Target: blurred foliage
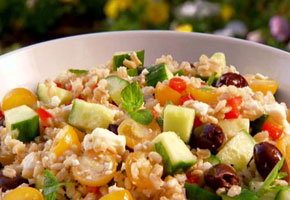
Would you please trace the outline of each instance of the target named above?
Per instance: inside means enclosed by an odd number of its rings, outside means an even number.
[[[20,47],[45,40],[66,36],[84,33],[104,31],[148,29],[159,29],[164,30],[168,29],[180,31],[193,32],[202,32],[242,38],[266,44],[283,49],[290,50],[289,38],[290,32],[289,24],[290,16],[290,0],[260,0],[256,1],[252,0],[193,0],[189,1],[181,0],[0,0],[0,35],[1,39],[0,48],[1,53]],[[270,24],[274,16],[280,16]]]

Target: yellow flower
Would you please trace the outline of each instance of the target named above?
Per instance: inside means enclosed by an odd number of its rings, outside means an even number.
[[[159,25],[162,24],[168,20],[169,16],[169,7],[167,3],[163,2],[151,2],[148,6],[146,10],[146,14],[145,15],[147,20],[153,24],[155,25]]]
[[[192,32],[193,30],[193,28],[191,24],[181,24],[183,25],[179,25],[175,30],[181,32]]]
[[[104,8],[104,11],[107,17],[114,19],[118,16],[119,9],[118,0],[109,0],[106,4]]]
[[[230,5],[224,5],[221,10],[221,16],[224,21],[227,21],[231,18],[235,11],[234,10]]]

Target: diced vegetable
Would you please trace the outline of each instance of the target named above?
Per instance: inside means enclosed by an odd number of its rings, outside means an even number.
[[[128,190],[124,189],[124,190],[115,191],[108,194],[100,198],[100,200],[133,200],[133,198],[131,194]]]
[[[123,66],[123,61],[126,59],[131,60],[129,54],[132,52],[124,52],[120,53],[116,53],[113,58],[113,70],[116,71],[118,67]],[[135,51],[138,58],[141,62],[142,63],[141,66],[145,65],[144,64],[144,57],[145,51],[143,50],[139,50],[141,51]]]
[[[94,187],[101,186],[106,184],[113,178],[116,171],[117,165],[117,163],[116,156],[108,152],[103,152],[97,153],[93,151],[86,151],[84,155],[80,156],[78,159],[80,163],[80,164],[72,167],[72,170],[74,178],[83,185],[91,186]],[[108,167],[103,167],[106,166]]]
[[[18,132],[17,139],[26,142],[32,141],[36,137],[39,135],[39,117],[36,112],[27,106],[26,105],[22,105],[22,106],[17,107],[4,112],[6,123],[7,128],[10,130],[17,130]]]
[[[78,69],[69,69],[68,71],[72,73],[77,75],[86,74],[90,71],[86,70]]]
[[[269,121],[266,121],[263,125],[262,130],[264,131],[268,131],[269,135],[270,138],[274,140],[276,140],[280,138],[283,132],[283,130],[281,129],[273,123]]]
[[[162,132],[164,133],[158,135],[153,141],[153,142],[155,146],[155,150],[162,156],[162,160],[164,165],[165,173],[168,174],[173,174],[182,172],[197,162],[197,158],[190,151],[182,140],[173,132]]]
[[[217,195],[194,184],[185,183],[184,188],[185,186],[186,192],[186,196],[188,200],[219,200],[222,198],[218,196]]]
[[[82,130],[92,130],[98,127],[101,128],[107,128],[109,124],[113,122],[114,114],[112,110],[104,106],[99,104],[89,103],[79,99],[75,99],[73,102],[72,109],[68,119],[68,123]]]
[[[195,116],[194,125],[193,127],[194,129],[203,124],[202,121],[201,121],[199,116]]]
[[[262,132],[262,128],[265,122],[268,120],[269,117],[270,116],[265,114],[263,115],[252,122],[251,123],[250,125],[252,129],[251,135],[255,135],[255,134],[260,132],[261,130]]]
[[[15,88],[7,93],[2,100],[1,110],[4,112],[5,111],[22,105],[26,105],[32,109],[36,107],[37,101],[37,97],[30,91],[24,88]]]
[[[120,105],[122,103],[121,94],[122,90],[128,85],[129,85],[129,82],[125,80],[120,78],[117,76],[110,76],[105,79],[108,81],[108,86],[109,94],[111,98],[116,104]]]
[[[195,100],[194,99],[191,94],[187,94],[183,95],[180,99],[180,103],[178,104],[182,105],[187,101],[191,100]]]
[[[234,197],[230,197],[225,194],[222,194],[222,200],[259,200],[259,198],[252,192],[246,189],[242,189],[242,190],[241,194]],[[263,200],[273,200],[271,199],[260,199]]]
[[[286,189],[287,188],[280,190],[275,199],[276,200],[289,200],[290,198],[290,188],[289,187]]]
[[[49,123],[49,121],[52,121],[53,120],[53,116],[48,112],[45,110],[41,108],[39,108],[38,107],[37,112],[41,121],[41,123],[45,125]]]
[[[225,113],[225,119],[234,119],[238,118],[240,114],[239,107],[241,105],[242,101],[242,97],[234,97],[236,98],[228,99],[227,102],[227,106],[229,106],[233,109],[227,113]]]
[[[208,162],[212,164],[213,165],[220,164],[221,163],[220,159],[216,156],[215,155],[211,155],[209,158],[205,159],[205,162]]]
[[[186,82],[182,79],[178,77],[173,77],[175,78],[171,78],[169,82],[169,86],[176,91],[180,93],[184,91],[186,88]]]
[[[81,150],[81,143],[80,143],[78,135],[73,127],[66,125],[62,130],[58,132],[55,138],[51,149],[54,154],[58,157],[63,155],[63,153],[69,150],[74,150],[77,152]]]
[[[163,82],[165,80],[170,80],[173,76],[173,75],[167,68],[165,63],[160,63],[162,64],[159,64],[152,66],[146,69],[150,72],[146,75],[146,84],[147,86],[151,86],[155,87],[158,82]]]
[[[44,198],[42,194],[36,189],[31,187],[19,187],[13,190],[12,190],[5,195],[3,200],[37,200],[44,200]]]
[[[138,74],[138,69],[137,68],[135,69],[128,69],[127,72],[129,76],[137,76]]]
[[[157,99],[161,106],[163,106],[169,101],[171,101],[173,104],[178,105],[180,102],[181,94],[171,88],[167,85],[162,83],[158,83],[156,86],[155,93],[155,98]]]
[[[191,94],[194,99],[202,102],[210,104],[211,103],[217,103],[217,97],[220,95],[216,93],[215,89],[211,88],[195,88],[191,85],[188,85],[186,91],[186,92]]]
[[[224,69],[226,66],[226,59],[225,54],[220,52],[217,52],[213,54],[210,59],[213,60],[217,63],[219,63]]]
[[[168,105],[165,107],[164,114],[164,119],[163,130],[166,131],[172,131],[176,133],[184,142],[188,143],[191,135],[194,122],[195,115],[195,111],[194,109],[178,106],[172,105]]]
[[[57,96],[60,100],[60,104],[64,104],[69,103],[72,101],[73,97],[71,92],[67,90],[60,88],[56,86],[52,86],[52,88],[48,88],[45,84],[41,83],[39,83],[37,89],[37,93],[39,100],[44,102],[46,104],[50,104],[52,100],[52,97]]]
[[[225,135],[227,135],[228,139],[231,139],[231,137],[238,133],[242,130],[249,132],[249,130],[250,124],[249,119],[243,118],[239,118],[237,119],[227,119],[219,121],[218,124],[222,129]]]
[[[245,76],[246,79],[250,87],[254,92],[258,92],[259,91],[266,95],[268,91],[272,93],[273,94],[275,94],[278,88],[278,83],[275,81],[271,79],[258,79],[254,77],[256,76],[247,75],[249,76]]]
[[[253,155],[254,145],[255,145],[255,141],[247,132],[243,131],[239,133],[227,142],[222,149],[218,152],[217,157],[222,161],[220,162],[225,163],[231,165],[237,170],[239,171],[244,169],[247,165]]]
[[[180,76],[184,75],[184,73],[182,69],[179,70],[174,72],[173,75],[175,76],[176,75]]]

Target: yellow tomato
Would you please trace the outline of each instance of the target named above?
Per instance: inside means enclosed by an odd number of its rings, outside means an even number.
[[[1,107],[2,111],[5,111],[22,105],[26,105],[34,109],[37,103],[37,97],[30,91],[24,88],[15,88],[7,93],[3,98]]]
[[[250,87],[254,92],[261,91],[265,96],[269,90],[272,94],[275,94],[278,88],[278,83],[275,81],[271,79],[257,79],[253,76],[250,75],[246,76],[245,77]]]
[[[157,99],[161,106],[163,106],[169,101],[176,105],[179,104],[180,98],[181,98],[181,94],[171,88],[167,85],[159,82],[156,86],[155,93],[155,98]]]
[[[282,137],[276,142],[277,149],[278,148],[281,152],[284,157],[285,157],[285,161],[287,162],[288,167],[290,167],[290,135],[286,135]],[[290,168],[288,169],[289,171],[290,169]],[[288,178],[290,181],[289,177]],[[290,172],[289,173],[290,175]]]
[[[95,187],[104,185],[106,184],[113,178],[116,171],[117,166],[117,162],[116,157],[112,154],[108,152],[97,153],[93,151],[88,151],[83,155],[78,158],[80,164],[72,168],[73,175],[75,179],[79,182],[84,185]]]
[[[118,130],[118,134],[120,135],[124,135],[126,138],[126,144],[129,148],[133,149],[135,145],[147,140],[153,140],[161,131],[159,126],[156,121],[154,121],[150,124],[147,126],[141,124],[137,122],[130,118],[127,118],[119,125]]]
[[[4,200],[44,200],[44,198],[42,194],[36,189],[31,187],[19,187],[21,188],[17,188],[11,191],[7,194],[4,196]]]
[[[75,145],[76,149],[75,150],[80,152],[81,146],[78,135],[74,128],[68,125],[67,125],[60,131],[59,131],[54,140],[52,148],[52,152],[58,157],[62,155],[63,155],[63,153],[71,149],[72,145]]]
[[[191,94],[194,99],[208,104],[213,103],[217,103],[218,100],[217,99],[219,95],[220,94],[217,94],[215,90],[210,88],[195,88],[191,85],[188,85],[186,89],[186,92]]]
[[[133,198],[131,194],[128,190],[125,189],[123,190],[112,192],[106,195],[99,199],[102,200],[133,200]]]

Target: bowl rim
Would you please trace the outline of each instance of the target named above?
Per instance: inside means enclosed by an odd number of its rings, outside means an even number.
[[[263,44],[243,39],[230,37],[226,36],[216,35],[207,33],[191,32],[181,32],[169,30],[130,30],[128,31],[113,31],[103,32],[89,33],[70,36],[58,38],[41,42],[26,46],[16,50],[7,53],[0,56],[0,60],[15,54],[30,50],[34,48],[39,46],[43,46],[49,43],[55,43],[59,42],[63,40],[70,40],[77,39],[85,37],[94,37],[100,35],[105,35],[112,36],[120,34],[125,35],[131,35],[129,34],[138,35],[147,34],[157,35],[161,35],[163,34],[168,35],[179,36],[183,35],[188,37],[192,36],[193,37],[198,37],[207,39],[224,40],[238,44],[239,43],[241,43],[247,46],[265,50],[272,51],[273,53],[280,54],[286,56],[290,56],[290,52],[273,47]]]

